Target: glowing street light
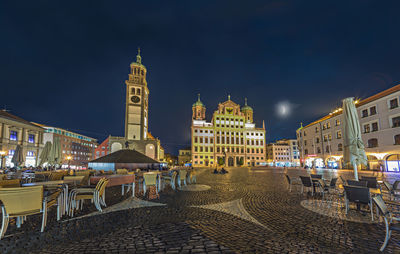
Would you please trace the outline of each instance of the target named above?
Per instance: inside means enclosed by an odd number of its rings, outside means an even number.
[[[68,162],[68,169],[70,169],[70,161],[72,160],[72,156],[68,155],[67,157],[66,155],[66,159]]]
[[[1,161],[1,165],[0,169],[3,169],[3,164],[4,166],[3,162],[4,158],[7,153],[6,151],[0,151]]]

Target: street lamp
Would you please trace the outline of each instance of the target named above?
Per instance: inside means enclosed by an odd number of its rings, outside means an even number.
[[[68,162],[68,169],[70,169],[70,161],[72,160],[72,156],[68,155],[67,157],[66,155],[66,159]]]
[[[1,168],[0,169],[3,169],[3,165],[4,165],[3,161],[5,156],[7,152],[5,151],[0,151],[1,161]]]

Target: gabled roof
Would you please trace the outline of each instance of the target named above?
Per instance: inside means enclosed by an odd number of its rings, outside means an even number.
[[[34,127],[42,129],[41,127],[26,120],[14,115],[10,113],[5,110],[0,110],[0,118],[5,118],[14,121],[29,125]]]
[[[107,155],[94,160],[90,161],[90,163],[159,163],[159,162],[137,151],[128,149],[122,149]]]

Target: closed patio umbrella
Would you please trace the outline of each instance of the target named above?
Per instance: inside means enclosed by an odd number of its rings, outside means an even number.
[[[50,153],[49,158],[49,164],[54,165],[54,166],[61,163],[62,159],[61,147],[60,138],[58,137],[54,137]]]
[[[361,137],[361,133],[359,120],[357,112],[353,98],[347,98],[343,100],[343,128],[344,150],[344,160],[345,166],[353,165],[355,179],[358,180],[357,166],[362,164],[367,165],[367,158],[365,152],[365,147]]]
[[[47,141],[39,157],[39,166],[42,166],[44,163],[49,161],[49,157],[51,150],[52,145],[50,141]]]
[[[14,163],[14,166],[17,167],[21,165],[24,161],[22,150],[22,147],[19,145],[17,145],[13,156],[11,160],[12,163]]]

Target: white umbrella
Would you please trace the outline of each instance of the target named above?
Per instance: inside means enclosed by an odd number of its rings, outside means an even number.
[[[345,165],[352,165],[354,169],[354,175],[356,180],[358,180],[357,166],[362,164],[367,165],[367,158],[365,152],[365,147],[363,142],[361,138],[361,134],[360,125],[356,108],[352,97],[343,100],[343,128],[344,150],[344,159]]]

